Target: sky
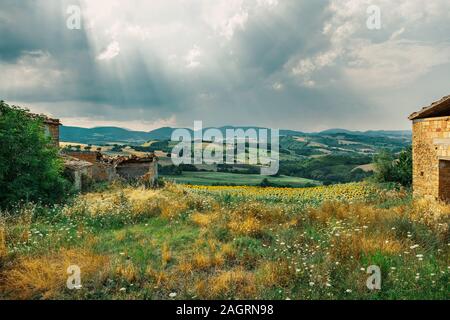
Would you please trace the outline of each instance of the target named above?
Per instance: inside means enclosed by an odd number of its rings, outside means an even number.
[[[391,130],[409,129],[408,115],[450,93],[450,0],[236,0],[40,0],[0,0],[0,99],[61,119],[63,124],[87,127],[114,126],[147,131],[164,126],[192,127],[195,120],[203,120],[204,126],[245,125],[308,131],[318,131],[331,128],[362,130],[386,129]],[[380,9],[380,29],[368,28],[367,20],[374,21],[373,5]],[[73,28],[76,14],[72,7],[80,8],[80,28]]]

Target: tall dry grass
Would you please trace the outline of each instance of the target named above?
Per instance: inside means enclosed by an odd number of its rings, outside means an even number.
[[[102,282],[107,273],[109,266],[109,259],[105,256],[97,255],[83,249],[61,249],[60,251],[44,256],[36,257],[30,256],[22,257],[15,261],[14,264],[7,269],[2,271],[3,280],[0,286],[0,290],[8,295],[18,299],[57,299],[66,288],[66,282],[68,277],[67,268],[72,265],[76,265],[80,267],[82,284],[86,284],[92,281],[97,282],[97,285]]]
[[[5,227],[0,221],[0,267],[2,262],[6,257],[7,257],[8,253],[6,242],[6,234]]]
[[[407,249],[406,245],[400,241],[391,237],[382,234],[374,235],[351,234],[350,236],[334,237],[331,242],[331,257],[336,261],[340,261],[351,256],[355,259],[359,259],[364,255],[368,256],[372,254],[378,253],[390,255],[395,255],[401,253]]]
[[[205,280],[201,280],[195,285],[195,289],[199,297],[205,299],[218,299],[223,298],[248,299],[255,298],[257,290],[255,283],[255,277],[252,272],[246,271],[242,268],[238,267],[227,271],[220,271],[212,275]]]

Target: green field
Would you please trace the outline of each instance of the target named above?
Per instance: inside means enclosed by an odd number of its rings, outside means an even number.
[[[308,184],[320,185],[320,182],[308,179],[288,176],[271,177],[267,177],[256,174],[240,174],[216,172],[183,172],[182,176],[177,176],[169,175],[163,176],[166,180],[170,180],[181,184],[204,185],[245,185],[252,186],[259,185],[265,177],[268,179],[270,183],[278,185],[294,187],[302,187]]]

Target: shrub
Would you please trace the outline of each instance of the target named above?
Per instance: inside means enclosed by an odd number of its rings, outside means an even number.
[[[375,158],[376,174],[375,172],[374,179],[378,182],[393,182],[398,183],[406,187],[410,187],[412,183],[412,147],[410,146],[403,150],[400,154],[398,159],[395,159],[394,155],[390,151],[386,150],[381,151]]]
[[[408,187],[412,185],[412,162],[413,164],[412,155],[412,148],[413,147],[409,146],[401,152],[399,157],[398,162],[395,163],[394,168],[394,172],[396,180],[401,184]]]
[[[46,137],[43,127],[42,119],[31,118],[27,111],[16,106],[10,106],[0,100],[0,191],[0,207],[9,207],[14,204],[21,201],[41,202],[46,204],[58,202],[65,197],[69,189],[69,183],[62,177],[63,163],[59,158],[57,149],[50,145],[50,138]]]

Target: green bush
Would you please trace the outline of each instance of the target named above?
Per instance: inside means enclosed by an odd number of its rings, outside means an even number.
[[[413,164],[412,155],[412,147],[410,146],[401,152],[398,161],[394,164],[395,172],[395,176],[398,182],[403,185],[408,187],[412,185],[412,168]]]
[[[395,157],[390,151],[385,150],[379,153],[375,158],[375,162],[376,172],[374,177],[377,182],[393,182],[398,183],[406,187],[410,187],[412,184],[412,146],[406,148],[402,151],[397,160]]]
[[[0,208],[7,208],[21,201],[48,204],[58,202],[64,198],[70,189],[70,184],[62,177],[63,167],[62,161],[58,156],[58,150],[51,146],[49,137],[45,135],[44,126],[42,119],[32,118],[27,111],[16,106],[10,106],[0,100]]]

